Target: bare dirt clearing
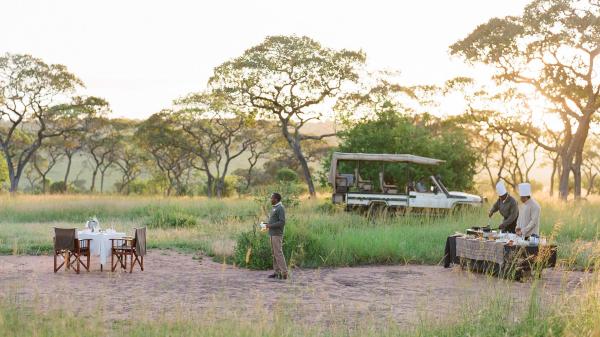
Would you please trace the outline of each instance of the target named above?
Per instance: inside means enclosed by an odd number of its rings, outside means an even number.
[[[357,325],[366,320],[392,320],[403,326],[409,326],[424,318],[443,320],[451,319],[466,306],[472,307],[494,296],[510,297],[518,305],[528,299],[533,283],[518,283],[463,271],[458,268],[448,269],[438,266],[403,265],[326,269],[295,269],[290,280],[274,281],[266,278],[269,272],[248,270],[214,262],[209,258],[194,259],[193,256],[169,251],[152,250],[145,260],[145,272],[135,269],[133,273],[100,271],[98,259],[92,258],[92,271],[79,274],[69,271],[52,272],[52,256],[0,256],[0,296],[13,296],[24,304],[33,303],[44,308],[56,308],[57,302],[74,309],[83,315],[97,316],[99,312],[109,320],[127,319],[141,314],[150,317],[193,315],[212,315],[218,317],[233,315],[250,318],[275,310],[283,310],[300,322],[325,324],[342,321]],[[552,301],[563,295],[572,293],[586,277],[586,273],[546,270],[539,285],[545,301]]]

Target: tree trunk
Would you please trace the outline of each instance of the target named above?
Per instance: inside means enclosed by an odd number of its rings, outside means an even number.
[[[215,193],[217,198],[222,198],[223,196],[224,189],[225,185],[224,181],[224,177],[220,177],[216,179],[215,189]]]
[[[15,195],[18,190],[19,181],[20,177],[12,174],[9,174],[10,182],[10,190],[11,195]]]
[[[93,171],[91,184],[90,191],[90,192],[94,192],[95,188],[96,179],[98,171],[98,167],[96,167]]]
[[[561,164],[561,173],[559,179],[559,198],[566,201],[568,197],[569,191],[569,177],[572,170],[571,168],[572,164],[569,156],[563,156]]]
[[[42,178],[42,194],[46,194],[47,188],[47,184],[46,175],[43,175]]]
[[[575,200],[580,200],[582,195],[582,181],[581,172],[581,168],[577,163],[573,165],[572,169],[574,177],[574,194]]]
[[[290,134],[289,132],[287,123],[282,123],[282,130],[285,137],[288,143],[292,149],[301,166],[304,179],[307,185],[310,197],[315,197],[316,193],[313,181],[311,175],[309,166],[307,161],[302,151],[301,146],[299,135],[296,133],[295,137]]]
[[[248,170],[247,176],[246,179],[246,185],[245,189],[248,190],[249,190],[250,186],[251,186],[252,176],[253,167],[250,167]]]
[[[593,192],[594,188],[594,183],[596,176],[596,174],[594,174],[590,171],[588,178],[588,184],[586,193],[586,197],[588,197]]]
[[[308,163],[301,150],[300,145],[301,144],[296,144],[298,145],[293,146],[294,152],[301,165],[305,181],[307,184],[309,192],[310,197],[315,197],[316,195],[315,187],[311,176],[310,169],[308,165]]]
[[[206,191],[208,199],[213,197],[213,183],[214,181],[212,175],[207,173],[207,186]]]
[[[571,167],[574,175],[574,196],[576,200],[581,199],[582,182],[581,175],[581,168],[583,161],[583,151],[588,135],[592,116],[595,111],[585,111],[583,117],[579,120],[579,124],[571,146],[571,153],[572,151],[571,159],[576,159]]]
[[[100,191],[101,195],[103,193],[103,189],[105,176],[105,171],[101,171],[101,178],[100,187]]]
[[[554,189],[555,177],[557,170],[558,162],[558,158],[556,158],[552,160],[552,172],[550,178],[550,186],[549,195],[551,198],[554,194]]]
[[[70,172],[72,161],[72,154],[71,156],[67,156],[68,160],[67,166],[64,178],[64,182],[65,186],[67,186],[68,178],[70,174]]]

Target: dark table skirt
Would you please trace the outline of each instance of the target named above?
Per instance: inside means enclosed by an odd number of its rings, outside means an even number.
[[[504,250],[504,266],[498,264],[490,261],[480,261],[463,258],[456,256],[456,238],[461,235],[454,235],[447,238],[445,249],[444,267],[448,268],[453,264],[460,265],[474,271],[490,273],[504,277],[520,278],[522,276],[521,272],[537,268],[555,267],[557,259],[557,247],[554,245],[538,246],[528,246],[524,247],[515,245],[511,246],[505,245]]]

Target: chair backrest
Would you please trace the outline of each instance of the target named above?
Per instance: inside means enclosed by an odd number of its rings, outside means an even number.
[[[146,253],[146,227],[141,227],[143,228],[135,228],[135,232],[136,250],[138,256],[144,256]]]
[[[71,250],[71,251],[75,249],[76,229],[74,228],[58,228],[54,228],[55,233],[54,248],[56,250]]]

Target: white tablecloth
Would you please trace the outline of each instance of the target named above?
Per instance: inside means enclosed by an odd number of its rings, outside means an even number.
[[[110,239],[116,239],[121,238],[127,234],[120,232],[98,232],[82,231],[78,231],[78,239],[93,239],[90,243],[90,253],[95,256],[99,256],[101,265],[105,265],[108,259],[111,255],[111,243]]]

